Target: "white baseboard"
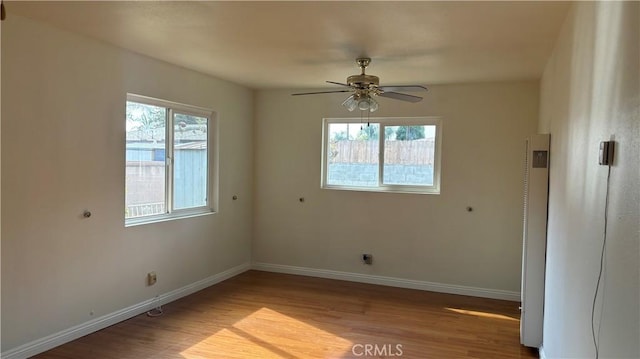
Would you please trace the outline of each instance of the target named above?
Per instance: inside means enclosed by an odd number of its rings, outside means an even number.
[[[382,276],[320,269],[265,263],[252,263],[252,269],[264,271],[308,276],[349,281],[372,284],[437,292],[462,295],[488,298],[513,301],[520,301],[520,292],[491,289],[455,285],[423,281]]]
[[[538,349],[539,354],[539,358],[542,359],[547,359],[547,357],[544,351],[543,345],[542,347],[541,345]]]
[[[1,353],[0,357],[4,359],[19,359],[28,358],[58,346],[125,320],[148,311],[160,305],[166,304],[196,292],[247,271],[252,268],[248,262],[188,285],[128,307],[81,324],[37,340],[25,344]]]

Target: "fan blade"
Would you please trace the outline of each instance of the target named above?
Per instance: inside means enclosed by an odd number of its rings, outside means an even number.
[[[351,90],[337,90],[333,91],[325,91],[315,92],[299,93],[295,93],[291,95],[293,96],[304,95],[321,94],[338,93],[351,92]]]
[[[401,93],[393,92],[384,92],[379,94],[378,95],[378,96],[383,97],[410,102],[414,102],[412,103],[418,102],[422,100],[422,97],[415,96]]]
[[[428,91],[427,87],[419,85],[405,85],[407,86],[400,85],[396,85],[398,86],[383,86],[377,87],[380,89],[385,92],[410,91],[408,92],[415,91]]]
[[[328,83],[342,86],[351,87],[350,85],[337,82],[329,81],[325,81]]]

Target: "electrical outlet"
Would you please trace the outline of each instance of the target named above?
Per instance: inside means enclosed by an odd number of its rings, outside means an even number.
[[[149,272],[147,275],[147,285],[150,286],[154,285],[157,281],[157,276],[155,272]]]
[[[363,254],[362,257],[363,262],[366,264],[371,265],[373,259],[371,254]]]
[[[615,145],[614,141],[600,141],[599,158],[599,164],[602,165],[611,166],[613,162],[614,150]]]

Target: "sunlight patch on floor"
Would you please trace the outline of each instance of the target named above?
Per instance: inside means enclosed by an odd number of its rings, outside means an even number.
[[[231,326],[221,330],[185,350],[180,353],[185,359],[202,358],[203,354],[215,352],[218,357],[232,358],[236,357],[275,358],[339,357],[346,353],[350,353],[353,343],[350,341],[299,320],[267,308],[262,308],[241,319]],[[234,352],[228,352],[233,348]],[[331,343],[328,347],[327,343]]]
[[[486,312],[477,311],[460,309],[454,308],[445,308],[445,309],[456,313],[475,316],[480,317],[493,319],[497,319],[513,321],[519,321],[519,319],[515,318],[505,315]]]

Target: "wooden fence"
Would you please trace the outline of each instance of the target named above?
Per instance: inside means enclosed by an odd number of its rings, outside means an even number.
[[[434,139],[423,139],[425,140],[402,141],[390,140],[385,142],[385,163],[390,164],[413,165],[434,165]],[[378,163],[379,142],[376,140],[362,141],[364,140],[342,140],[330,142],[329,159],[329,163]]]
[[[126,205],[126,218],[164,213],[164,207],[166,166],[164,161],[144,161],[138,160],[139,156],[129,150],[130,159],[126,163],[125,197]],[[207,204],[207,177],[208,171],[206,149],[181,149],[175,151],[174,157],[173,198],[174,209],[178,209],[203,206]]]

